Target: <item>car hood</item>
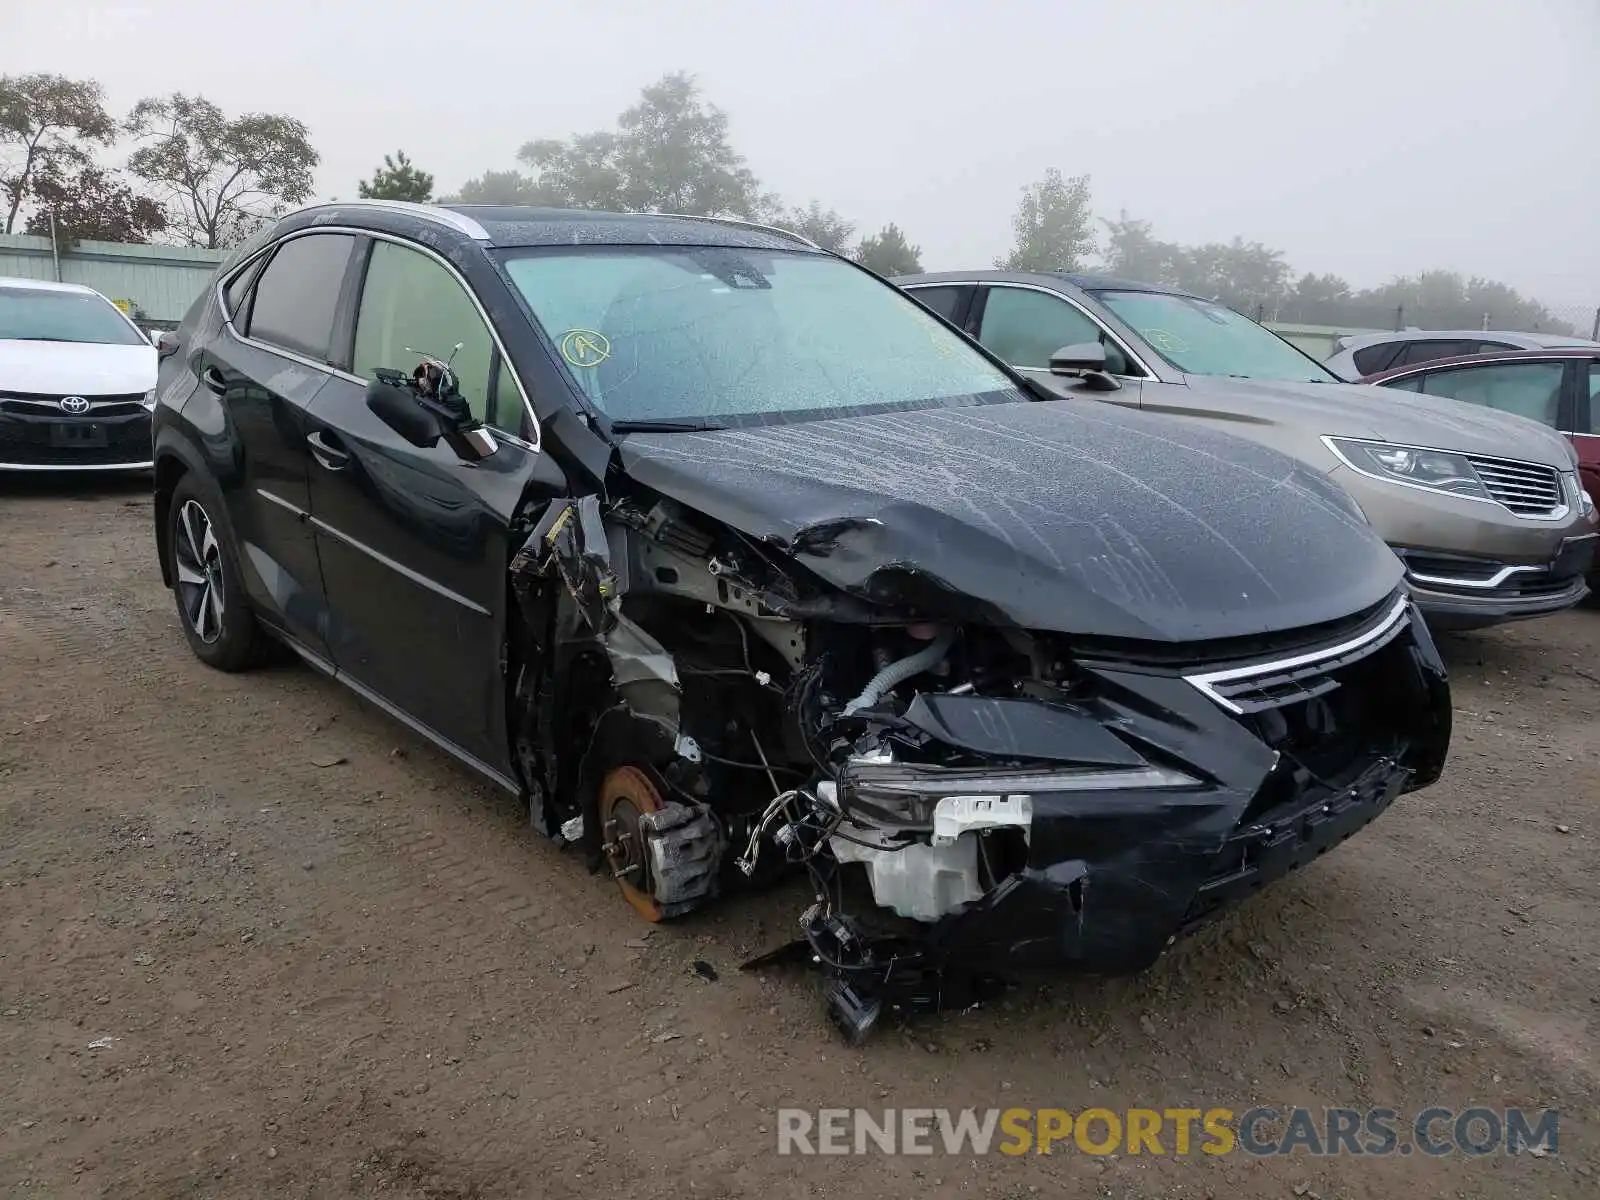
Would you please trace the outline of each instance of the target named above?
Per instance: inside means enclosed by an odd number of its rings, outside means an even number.
[[[1358,437],[1539,462],[1569,471],[1572,466],[1571,452],[1561,435],[1530,419],[1446,398],[1362,384],[1250,380],[1227,377],[1188,375],[1186,381],[1206,410],[1237,415],[1243,418],[1269,416],[1277,424],[1293,425],[1318,435]]]
[[[1381,600],[1401,583],[1401,565],[1342,492],[1309,467],[1256,443],[1135,412],[1083,401],[1026,402],[1022,400],[705,432],[632,434],[620,446],[621,465],[634,480],[755,538],[776,544],[833,586],[868,600],[902,604],[910,594],[933,599],[916,607],[936,616],[974,608],[1002,623],[1087,636],[1178,642],[1275,632],[1345,617]]]
[[[121,345],[75,342],[50,342],[0,339],[0,391],[56,396],[76,394],[87,396],[143,393],[156,387],[157,351],[152,345]]]

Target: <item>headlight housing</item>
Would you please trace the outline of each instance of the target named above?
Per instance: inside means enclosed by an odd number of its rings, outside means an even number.
[[[1341,462],[1363,475],[1389,482],[1469,499],[1493,503],[1493,499],[1465,455],[1453,451],[1342,437],[1325,436],[1322,440]]]
[[[1193,788],[1199,781],[1181,771],[1154,765],[1119,767],[1060,764],[1019,767],[961,768],[897,761],[890,754],[875,757],[855,756],[847,764],[840,781],[856,814],[887,826],[924,827],[935,823],[942,806],[955,817],[975,804],[1016,811],[1031,810],[1032,795],[1044,793]]]
[[[142,406],[148,411],[153,411],[156,404],[156,389],[149,389],[143,396],[141,400]]]

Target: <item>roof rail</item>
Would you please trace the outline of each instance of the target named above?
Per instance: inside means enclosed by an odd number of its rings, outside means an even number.
[[[357,199],[353,200],[321,202],[294,210],[294,213],[330,208],[368,208],[409,213],[421,219],[433,221],[450,227],[477,241],[488,242],[492,240],[486,228],[471,217],[438,206],[413,202],[378,199]]]
[[[785,236],[818,251],[824,251],[823,247],[795,231],[779,226],[730,217],[652,211],[649,215],[691,220],[699,220],[760,230]]]

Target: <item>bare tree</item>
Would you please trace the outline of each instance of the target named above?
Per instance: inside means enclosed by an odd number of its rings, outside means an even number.
[[[308,128],[298,120],[281,114],[248,114],[229,120],[217,105],[203,98],[174,93],[170,97],[142,99],[129,117],[128,130],[143,142],[129,158],[128,169],[157,189],[168,208],[171,231],[192,245],[215,249],[235,244],[291,205],[301,203],[310,195],[319,156],[310,143]]]
[[[83,167],[91,158],[85,144],[111,144],[118,128],[105,109],[101,84],[92,80],[73,80],[57,74],[36,73],[25,75],[0,77],[0,192],[10,201],[3,232],[13,232],[20,209],[43,171],[59,176],[66,169]]]

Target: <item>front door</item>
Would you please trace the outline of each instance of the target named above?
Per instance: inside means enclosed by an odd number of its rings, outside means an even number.
[[[431,253],[408,243],[373,239],[356,307],[349,369],[320,392],[308,413],[312,447],[311,510],[330,608],[329,643],[339,673],[502,778],[510,778],[501,654],[508,612],[509,526],[527,496],[561,494],[565,482],[551,460],[515,435],[524,431],[525,407],[517,381],[501,359],[481,311],[456,273]],[[432,448],[415,448],[378,419],[365,404],[365,384],[380,366],[410,373],[426,355],[450,360],[473,414],[499,428],[497,452],[479,461],[463,461],[443,442]]]

